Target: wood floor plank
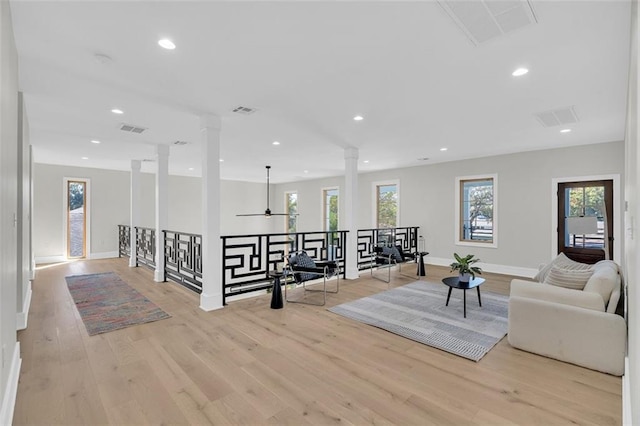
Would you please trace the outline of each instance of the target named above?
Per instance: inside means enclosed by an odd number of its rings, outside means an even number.
[[[223,309],[210,312],[199,310],[199,296],[174,283],[155,283],[149,268],[129,268],[126,259],[105,259],[52,265],[37,271],[27,329],[19,332],[23,361],[14,416],[14,425],[67,424],[179,424],[256,424],[426,425],[430,424],[531,425],[565,424],[610,425],[621,424],[621,379],[512,348],[505,338],[477,363],[329,312],[330,307],[415,281],[413,265],[405,265],[401,274],[394,270],[389,286],[364,274],[360,279],[342,281],[340,293],[328,295],[326,307],[286,303],[284,309],[271,310],[269,295],[232,302]],[[169,314],[171,318],[89,337],[66,285],[65,276],[115,271],[122,279]],[[484,273],[483,291],[509,294],[510,276]],[[437,283],[450,274],[449,268],[427,265],[427,276],[420,279]]]

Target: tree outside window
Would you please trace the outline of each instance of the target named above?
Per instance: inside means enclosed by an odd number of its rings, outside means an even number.
[[[397,184],[382,184],[376,186],[377,213],[376,228],[394,228],[398,226],[398,188]]]
[[[297,200],[297,192],[288,192],[285,194],[286,204],[286,213],[290,216],[286,216],[287,224],[287,233],[295,233],[297,228],[297,215],[298,211]]]
[[[324,230],[327,231],[338,231],[338,219],[339,215],[338,210],[338,204],[339,192],[338,188],[323,189],[323,194]]]
[[[495,247],[495,225],[496,185],[497,177],[495,176],[487,176],[463,178],[457,178],[458,205],[457,207],[459,218],[457,234],[457,243],[474,243],[491,245]]]

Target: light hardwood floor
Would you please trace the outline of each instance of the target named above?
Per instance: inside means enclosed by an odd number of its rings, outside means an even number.
[[[150,269],[128,267],[125,258],[67,263],[39,269],[33,285],[33,296],[27,329],[18,333],[23,361],[13,424],[292,424],[394,424],[399,425],[460,424],[581,424],[604,425],[621,423],[621,379],[514,349],[504,339],[478,363],[464,359],[328,312],[328,307],[385,290],[388,286],[365,275],[358,280],[343,281],[338,295],[329,295],[326,308],[290,303],[280,310],[269,309],[270,295],[234,302],[221,310],[205,313],[198,308],[198,296],[173,283],[153,283]],[[64,277],[68,275],[113,271],[171,315],[172,318],[89,337],[67,289]],[[508,294],[510,277],[486,273],[482,290]],[[428,265],[425,280],[436,282],[449,274],[449,269]],[[395,274],[391,286],[406,284],[416,279]],[[413,272],[407,264],[402,272]]]

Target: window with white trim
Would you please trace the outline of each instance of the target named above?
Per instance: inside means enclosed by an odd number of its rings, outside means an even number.
[[[481,175],[483,176],[456,177],[456,244],[463,245],[474,245],[490,247],[497,247],[496,227],[497,219],[497,175]]]
[[[375,213],[376,211],[375,224],[376,228],[394,228],[398,226],[399,216],[399,184],[396,182],[387,182],[383,183],[374,183],[375,193]]]
[[[332,188],[325,188],[322,190],[323,206],[323,231],[334,231],[338,230],[339,212],[338,208],[339,196],[339,189],[336,187]]]
[[[285,192],[285,211],[289,216],[285,216],[286,224],[286,233],[295,233],[297,228],[297,216],[298,211],[297,200],[297,192]]]

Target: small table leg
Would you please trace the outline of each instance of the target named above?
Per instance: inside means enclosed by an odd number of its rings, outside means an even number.
[[[480,287],[478,286],[479,287],[475,287],[477,288],[477,292],[478,296],[479,306],[482,307],[481,300],[480,291]]]
[[[273,278],[274,283],[273,284],[272,295],[271,306],[270,304],[271,309],[283,309],[283,302],[281,286],[280,278],[281,277],[277,276]]]
[[[424,261],[424,255],[420,253],[418,259],[417,275],[420,276],[426,276]]]
[[[463,306],[464,318],[466,318],[466,289],[463,289]]]
[[[452,292],[452,287],[449,287],[448,294],[446,302],[446,305],[444,306],[448,306],[449,300],[450,300],[450,296]]]

